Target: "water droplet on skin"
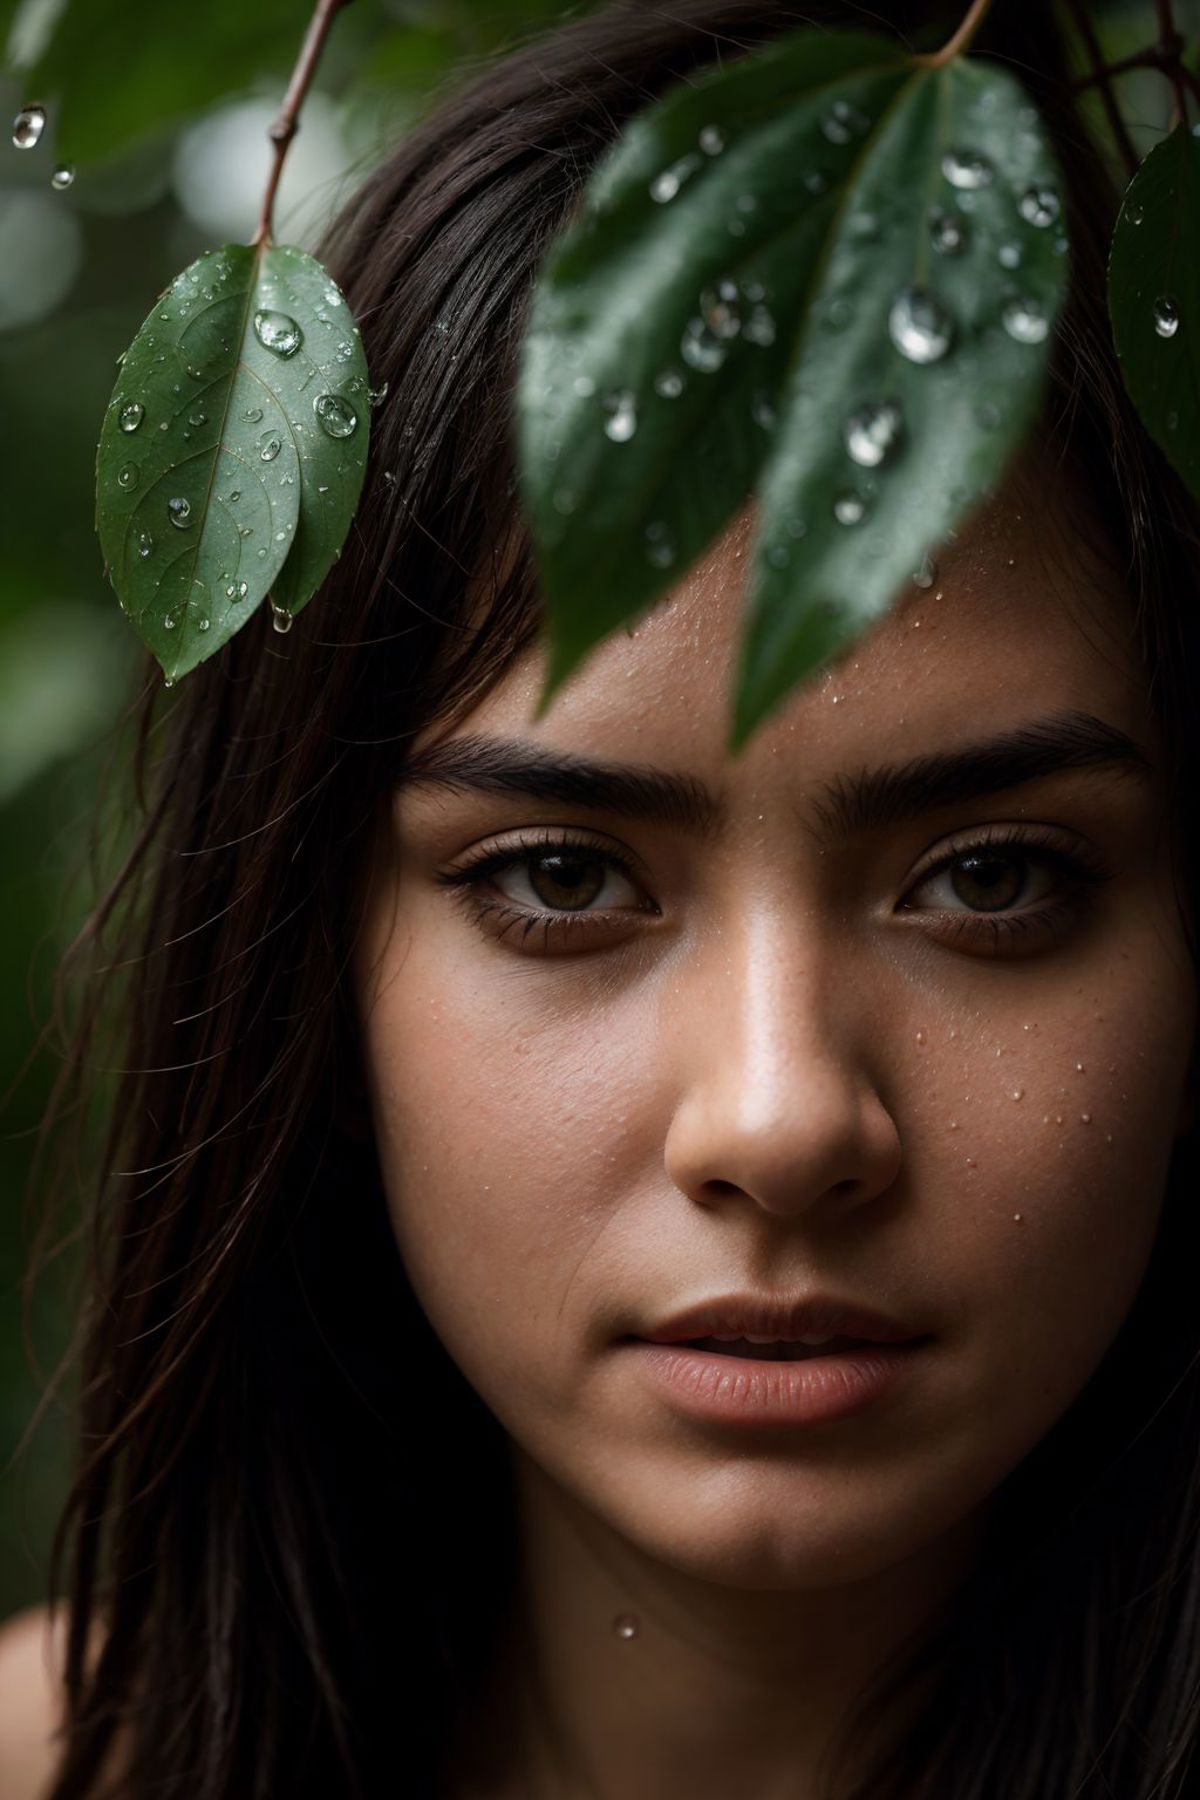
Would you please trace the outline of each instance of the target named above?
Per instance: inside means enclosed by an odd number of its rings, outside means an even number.
[[[833,504],[833,516],[838,523],[847,526],[855,525],[861,522],[866,515],[868,505],[862,496],[850,490],[846,490],[835,497]]]
[[[1014,241],[1001,245],[997,253],[997,259],[1003,267],[1010,269],[1020,266],[1023,259],[1022,246]]]
[[[1047,336],[1050,328],[1048,319],[1044,311],[1036,301],[1028,297],[1017,297],[1006,302],[1002,312],[1002,320],[1005,330],[1014,341],[1029,345],[1040,344]]]
[[[605,397],[604,406],[607,415],[604,427],[606,436],[615,443],[625,443],[633,437],[637,429],[636,398],[631,390],[622,390]]]
[[[327,436],[337,439],[345,439],[351,436],[357,428],[357,415],[345,400],[337,394],[327,393],[316,397],[312,405],[318,421]]]
[[[1012,1091],[1011,1099],[1018,1102],[1024,1098],[1024,1090],[1019,1088]]]
[[[943,305],[930,292],[914,287],[908,287],[900,291],[893,303],[888,316],[888,330],[893,344],[908,360],[918,364],[929,364],[940,360],[950,350],[954,331],[953,320]]]
[[[932,246],[936,252],[945,255],[958,255],[965,249],[969,239],[969,231],[966,221],[959,215],[935,206],[929,213],[929,233]]]
[[[703,322],[717,339],[730,340],[738,336],[742,329],[741,294],[736,283],[731,280],[721,280],[715,287],[707,289],[700,296],[700,311]]]
[[[26,150],[34,148],[42,136],[46,121],[45,107],[37,103],[31,103],[22,107],[13,120],[12,133],[12,142],[15,148]]]
[[[1029,223],[1040,228],[1047,228],[1058,219],[1061,208],[1057,192],[1049,186],[1035,184],[1026,189],[1018,203],[1018,209],[1022,217]]]
[[[50,178],[50,184],[56,191],[63,191],[71,186],[75,178],[75,170],[73,166],[59,164],[53,171]]]
[[[901,435],[903,420],[899,406],[890,400],[861,407],[844,422],[843,435],[848,453],[855,462],[864,467],[877,467],[895,450]]]
[[[994,178],[994,169],[991,163],[979,153],[960,149],[948,151],[943,157],[941,164],[942,172],[948,182],[958,190],[975,190],[990,184]]]
[[[296,321],[287,314],[266,309],[259,309],[254,316],[254,329],[257,337],[264,347],[282,358],[287,358],[295,354],[303,344],[303,333]]]
[[[244,410],[243,416],[245,420],[251,423],[255,423],[260,422],[263,416],[263,410],[259,407],[250,407]]]
[[[1155,300],[1153,310],[1155,330],[1160,337],[1171,338],[1176,334],[1180,323],[1177,305],[1173,298],[1164,295]]]
[[[137,543],[139,557],[144,559],[150,555],[153,549],[153,540],[149,533],[143,532],[139,533]]]
[[[167,505],[168,516],[172,525],[179,529],[188,529],[192,523],[192,511],[190,502],[185,496],[168,498]]]
[[[272,595],[270,602],[272,617],[272,624],[275,631],[282,635],[286,634],[291,630],[293,622],[293,616],[287,609],[279,605]]]
[[[671,370],[661,371],[655,378],[654,383],[655,392],[661,397],[671,399],[677,398],[683,393],[685,386],[684,378],[677,371]]]
[[[664,522],[657,521],[647,525],[645,531],[646,547],[645,552],[647,560],[656,568],[669,568],[675,560],[676,552],[668,528]]]
[[[139,472],[136,465],[129,463],[122,466],[117,475],[117,484],[123,490],[128,491],[133,489],[138,484]]]
[[[634,1616],[629,1614],[621,1614],[614,1619],[613,1628],[617,1636],[624,1640],[629,1640],[637,1636],[640,1628],[638,1619]]]
[[[665,170],[661,171],[651,182],[649,190],[652,199],[663,205],[673,200],[683,185],[701,164],[701,158],[693,153],[689,153]]]
[[[145,410],[142,404],[136,401],[132,401],[123,405],[118,416],[118,422],[120,430],[126,433],[133,433],[139,428],[145,418]]]
[[[281,438],[275,431],[268,431],[259,439],[259,449],[260,459],[264,461],[271,461],[278,455],[282,446]]]
[[[1014,1222],[1022,1222],[1023,1218],[1022,1213],[1018,1212],[1013,1215]]]
[[[714,125],[707,125],[700,130],[698,141],[701,149],[705,154],[712,156],[718,155],[725,149],[725,140],[719,128]]]

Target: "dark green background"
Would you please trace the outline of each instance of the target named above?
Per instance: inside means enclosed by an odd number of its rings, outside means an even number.
[[[0,138],[0,419],[5,444],[0,476],[0,1278],[0,1617],[45,1594],[47,1544],[65,1480],[69,1436],[58,1404],[19,1451],[41,1389],[25,1349],[20,1287],[37,1213],[27,1201],[34,1134],[56,1066],[52,1052],[30,1055],[48,1011],[51,971],[88,910],[87,856],[100,770],[117,745],[116,725],[129,698],[136,644],[105,581],[92,522],[94,448],[121,354],[166,283],[203,250],[251,236],[258,206],[234,185],[256,153],[266,174],[265,124],[279,101],[310,11],[306,0],[223,0],[187,9],[186,33],[158,0],[67,0],[53,88],[31,90],[18,70],[0,76],[0,98],[10,118],[27,97],[46,100],[51,120],[37,149],[22,152]],[[555,0],[358,0],[337,18],[276,212],[276,237],[310,249],[339,201],[438,96],[498,49],[584,7]],[[1144,71],[1121,78],[1122,107],[1143,154],[1167,127],[1169,96],[1163,79]],[[63,1282],[68,1256],[39,1285],[33,1333],[41,1369],[52,1367],[70,1326]],[[1116,59],[1154,39],[1153,5],[1113,0],[1099,15],[1107,55]],[[0,0],[0,39],[18,52],[56,8],[44,0]],[[90,30],[119,31],[144,50],[99,66],[99,50],[72,23],[86,13]],[[74,183],[61,193],[50,186],[59,129],[82,148]],[[1182,27],[1197,30],[1196,7],[1177,7]],[[117,154],[96,159],[96,147],[120,139]],[[237,149],[238,122],[253,147]]]

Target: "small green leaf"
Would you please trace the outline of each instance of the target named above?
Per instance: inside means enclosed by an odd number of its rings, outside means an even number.
[[[156,304],[125,356],[102,430],[97,457],[97,528],[113,585],[125,611],[172,681],[221,648],[270,594],[292,614],[311,597],[341,548],[361,490],[370,431],[365,359],[343,295],[317,260],[292,247],[227,246],[202,257],[181,274]]]
[[[1117,222],[1109,258],[1108,297],[1115,345],[1125,384],[1145,425],[1194,494],[1200,497],[1200,143],[1182,123],[1152,150],[1128,186]]]
[[[672,586],[757,488],[761,516],[735,725],[738,743],[789,687],[873,619],[918,566],[923,553],[996,480],[1035,411],[1066,276],[1057,169],[1024,90],[993,63],[916,64],[893,41],[851,32],[801,32],[678,89],[637,118],[597,174],[580,217],[548,261],[530,315],[518,395],[522,482],[546,595],[551,657],[542,706],[594,643]],[[865,529],[849,524],[860,501]]]

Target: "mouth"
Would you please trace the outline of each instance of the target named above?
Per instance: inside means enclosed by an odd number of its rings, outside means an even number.
[[[813,1359],[876,1347],[864,1338],[834,1337],[815,1343],[802,1340],[755,1340],[744,1337],[735,1338],[708,1336],[683,1341],[680,1346],[726,1356],[767,1361],[793,1361]]]

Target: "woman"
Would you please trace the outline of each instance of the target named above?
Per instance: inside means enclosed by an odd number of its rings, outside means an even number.
[[[1196,995],[1189,926],[1193,863],[1181,800],[1194,768],[1193,510],[1136,425],[1111,362],[1102,274],[1115,200],[1065,96],[1062,45],[1030,10],[998,7],[976,49],[1007,58],[1049,111],[1069,185],[1073,284],[1043,430],[937,568],[832,670],[796,691],[734,761],[723,754],[751,507],[639,625],[606,641],[534,723],[542,666],[535,579],[514,496],[509,424],[518,326],[542,255],[622,121],[671,83],[798,23],[786,6],[687,1],[663,13],[620,7],[556,30],[448,102],[367,181],[325,250],[361,322],[374,381],[389,384],[362,507],[336,574],[285,643],[251,628],[166,698],[147,687],[141,743],[146,829],[87,938],[124,983],[127,1023],[82,1344],[81,1468],[69,1510],[68,1727],[38,1775],[52,1799],[407,1794],[450,1800],[879,1800],[1183,1796],[1197,1762],[1196,1374],[1190,1169]],[[956,17],[895,6],[890,28],[929,35]],[[10,1670],[28,1669],[30,1630],[11,1636]],[[110,1002],[89,998],[82,1060]]]

